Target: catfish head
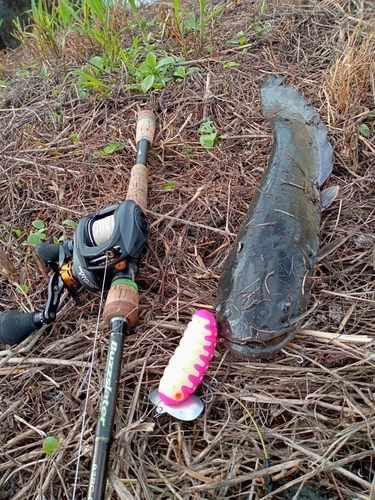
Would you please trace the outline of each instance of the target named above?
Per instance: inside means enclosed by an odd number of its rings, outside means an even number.
[[[229,266],[230,273],[224,272],[221,276],[216,310],[219,333],[225,339],[224,344],[229,350],[242,357],[249,358],[264,358],[278,351],[293,338],[302,321],[311,311],[307,311],[313,267],[303,254],[298,252],[289,257],[279,251],[279,255],[276,261],[271,258],[269,262],[274,264],[272,268],[264,265],[260,259],[250,259],[248,273],[243,273],[236,264]],[[249,280],[249,276],[256,278]]]

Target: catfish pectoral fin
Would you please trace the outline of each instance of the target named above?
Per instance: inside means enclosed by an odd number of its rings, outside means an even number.
[[[342,236],[324,246],[318,253],[316,257],[316,261],[319,262],[335,251],[339,248],[354,235],[363,228],[357,228],[349,233],[349,234]]]

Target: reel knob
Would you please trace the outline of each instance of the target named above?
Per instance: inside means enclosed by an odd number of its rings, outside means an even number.
[[[24,340],[33,332],[38,329],[44,324],[43,319],[43,313],[37,312],[25,313],[18,311],[9,311],[0,315],[0,340],[5,343],[12,345],[20,343]]]

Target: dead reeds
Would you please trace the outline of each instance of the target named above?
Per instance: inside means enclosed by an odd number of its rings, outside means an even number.
[[[367,142],[359,141],[355,174],[343,161],[338,145],[346,142],[373,99],[370,74],[372,41],[364,37],[357,24],[349,25],[342,38],[342,19],[317,6],[296,5],[270,0],[266,12],[255,11],[251,2],[239,2],[228,10],[215,34],[212,56],[194,63],[199,69],[184,82],[147,95],[123,92],[120,85],[108,96],[91,94],[81,99],[76,88],[62,85],[63,62],[56,61],[56,75],[16,75],[23,57],[21,51],[9,56],[6,77],[12,79],[0,110],[0,189],[2,205],[0,227],[3,274],[0,291],[0,310],[42,310],[46,300],[46,280],[28,255],[26,240],[34,219],[44,220],[48,238],[73,235],[73,229],[61,224],[67,218],[78,221],[82,216],[123,200],[135,156],[134,139],[136,113],[147,105],[157,112],[158,122],[154,148],[150,153],[149,216],[152,231],[140,273],[140,321],[126,341],[111,459],[107,498],[160,499],[245,499],[288,498],[314,492],[315,498],[337,500],[356,498],[366,500],[374,494],[374,384],[375,350],[374,219],[373,128]],[[285,74],[286,80],[298,86],[327,124],[336,155],[331,183],[340,185],[339,199],[322,214],[322,246],[356,229],[356,233],[316,267],[313,292],[319,304],[291,344],[271,359],[253,363],[232,357],[219,342],[212,364],[199,393],[207,401],[204,414],[193,423],[183,423],[164,415],[158,417],[149,399],[192,313],[199,307],[215,308],[217,282],[223,262],[270,155],[272,139],[262,114],[258,89],[269,73]],[[85,498],[109,333],[102,322],[96,330],[99,297],[80,291],[81,306],[64,299],[58,321],[30,336],[23,344],[0,350],[0,489],[2,497],[14,500],[60,499]],[[199,128],[209,117],[219,135],[227,135],[208,151],[201,146]],[[41,445],[46,435],[59,439],[59,452],[47,457]],[[126,147],[117,153],[105,156],[94,154],[116,140]],[[270,460],[270,468],[266,468],[262,443],[249,415],[257,422]],[[226,42],[246,37],[246,49]],[[267,493],[267,474],[272,474],[274,494]],[[94,369],[87,399],[88,368]],[[95,334],[98,342],[93,362],[92,351]],[[18,285],[27,285],[28,293],[19,293]],[[257,31],[258,26],[269,26],[267,33]]]

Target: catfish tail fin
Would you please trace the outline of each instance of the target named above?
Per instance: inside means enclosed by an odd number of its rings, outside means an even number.
[[[307,102],[300,93],[293,86],[281,85],[284,79],[283,77],[270,76],[263,85],[261,89],[261,94],[264,116],[272,122],[277,119],[289,120],[293,126],[293,121],[299,122],[303,122],[307,127],[311,128],[316,140],[316,145],[319,152],[319,173],[317,181],[320,187],[328,177],[332,171],[332,147],[328,139],[326,127],[320,119],[318,114]]]

